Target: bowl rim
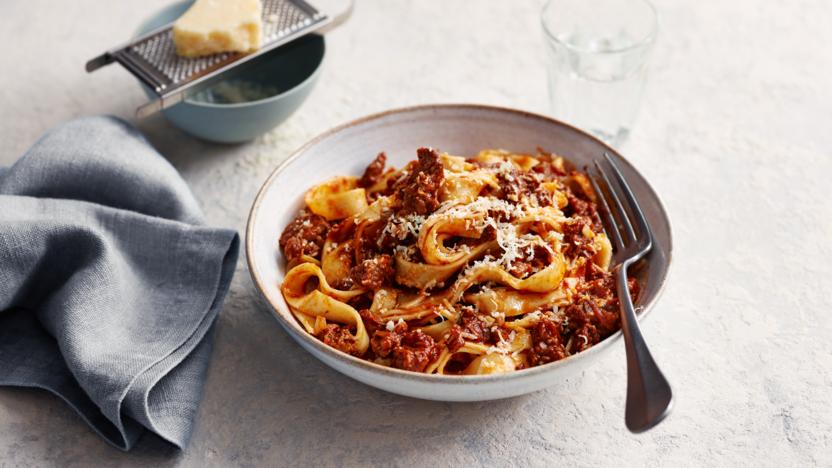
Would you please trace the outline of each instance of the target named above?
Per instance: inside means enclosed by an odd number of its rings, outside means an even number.
[[[517,109],[483,104],[461,103],[443,103],[406,106],[364,116],[333,127],[316,136],[294,151],[272,171],[259,190],[250,210],[246,228],[245,250],[249,274],[256,288],[270,308],[270,314],[276,318],[286,332],[295,338],[299,338],[327,356],[351,367],[356,367],[373,374],[431,384],[450,385],[466,383],[479,384],[536,377],[582,361],[607,349],[622,338],[622,333],[620,329],[610,336],[586,350],[561,360],[542,365],[500,374],[480,375],[449,375],[427,374],[383,366],[348,354],[326,345],[299,327],[287,306],[283,305],[291,320],[283,316],[280,304],[275,304],[256,268],[257,261],[253,254],[253,232],[260,206],[268,190],[281,173],[311,147],[330,137],[350,128],[398,114],[435,110],[485,111],[511,114],[569,128],[602,145],[621,162],[641,177],[658,204],[660,213],[668,225],[667,265],[665,274],[652,301],[642,306],[638,318],[639,323],[650,312],[659,301],[666,287],[672,269],[673,247],[672,227],[663,202],[650,184],[633,165],[614,149],[595,137],[569,124],[543,115]]]
[[[267,104],[298,92],[309,82],[315,80],[321,72],[326,55],[326,41],[324,35],[312,32],[299,37],[267,53],[270,53],[282,47],[310,37],[319,39],[321,46],[321,54],[313,70],[300,82],[286,90],[265,98],[249,101],[234,103],[216,103],[194,100],[190,97],[185,97],[179,104],[185,104],[196,107],[223,109],[232,109]],[[191,4],[196,0],[182,0],[164,6],[142,20],[133,33],[134,38],[146,33],[152,29],[147,27],[148,23],[160,16],[185,4]],[[146,85],[138,80],[145,93],[152,92]]]

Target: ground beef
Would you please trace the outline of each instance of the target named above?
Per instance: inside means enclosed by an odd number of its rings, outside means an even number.
[[[564,310],[570,331],[576,331],[586,323],[592,323],[599,335],[598,341],[610,335],[620,328],[620,313],[614,277],[608,273],[604,272],[595,279],[583,282],[577,289],[580,296],[576,303],[568,306]],[[628,281],[628,287],[633,300],[637,300],[639,292],[639,287],[635,279],[631,278]]]
[[[417,329],[409,331],[406,323],[401,322],[392,331],[378,330],[374,333],[370,341],[371,348],[374,354],[382,358],[393,357],[393,367],[418,372],[423,372],[433,362],[437,359],[441,350],[432,337]]]
[[[616,293],[616,288],[614,279],[612,275],[608,274],[592,280],[583,282],[578,288],[578,292],[583,295],[587,295],[601,302],[608,302],[617,298]]]
[[[362,353],[358,349],[355,339],[352,335],[347,327],[334,324],[328,324],[325,328],[319,331],[315,336],[329,346],[349,354],[360,357]]]
[[[591,323],[588,322],[584,324],[573,333],[572,338],[571,352],[573,353],[582,351],[589,348],[601,340],[601,336],[595,326]]]
[[[328,232],[330,228],[330,224],[321,216],[309,212],[303,211],[285,228],[279,240],[279,245],[283,252],[289,263],[296,261],[303,255],[307,255],[311,257],[318,257],[320,253]]]
[[[568,216],[577,215],[581,216],[594,217],[596,212],[594,204],[586,200],[584,200],[578,197],[570,190],[566,192],[566,194],[568,203],[565,212]]]
[[[598,215],[597,206],[595,202],[590,201],[578,196],[571,190],[567,188],[565,191],[567,200],[567,205],[564,209],[564,215],[574,217],[583,217],[587,219],[594,232],[603,232],[603,226]]]
[[[491,331],[491,335],[492,341],[495,345],[500,342],[510,342],[511,334],[514,330],[508,327],[503,324],[492,326]]]
[[[366,259],[352,268],[350,271],[350,276],[356,285],[362,288],[375,291],[387,282],[394,275],[393,260],[390,255],[384,254],[372,258]]]
[[[445,339],[445,345],[450,353],[454,353],[460,349],[464,344],[464,339],[462,336],[463,329],[457,325],[453,325],[451,329]]]
[[[464,371],[477,356],[469,353],[456,353],[451,355],[444,367],[444,372],[447,374],[462,374]]]
[[[388,212],[381,215],[379,226],[379,236],[376,242],[376,247],[382,252],[392,252],[395,247],[399,245],[409,245],[415,242],[416,236],[409,231],[404,225],[403,219],[391,216],[393,214]]]
[[[533,266],[530,262],[519,259],[512,263],[511,267],[508,271],[513,275],[518,278],[522,279],[527,277],[531,275],[533,271]]]
[[[419,330],[407,332],[403,334],[399,346],[394,349],[393,354],[393,365],[398,368],[411,371],[420,372],[424,372],[428,365],[429,365],[438,358],[440,351],[433,338]]]
[[[393,331],[376,330],[371,337],[370,344],[372,351],[378,356],[384,358],[389,356],[393,353],[394,349],[400,345],[401,339],[401,335]]]
[[[637,301],[640,295],[640,286],[636,279],[632,277],[628,277],[628,287],[633,303]]]
[[[564,311],[567,318],[567,331],[571,333],[572,342],[570,351],[573,353],[585,350],[599,342],[619,329],[619,315],[617,310],[611,311],[604,307],[600,307],[591,300],[585,300],[577,304],[568,306]]]
[[[532,167],[532,172],[542,175],[543,180],[554,180],[559,177],[565,176],[566,173],[555,166],[552,161],[551,155],[541,152],[538,158],[538,164]]]
[[[430,214],[440,206],[439,195],[440,188],[444,180],[444,168],[436,150],[428,148],[417,149],[418,161],[412,165],[409,174],[398,183],[399,197],[396,209],[397,213],[401,215],[413,214],[422,215]]]
[[[527,352],[527,356],[530,366],[535,366],[560,360],[568,356],[562,341],[560,325],[549,319],[543,318],[532,328],[531,332],[533,345]]]
[[[516,277],[523,279],[541,270],[550,264],[552,260],[552,253],[541,245],[533,245],[530,253],[527,249],[521,249],[521,256],[512,263],[509,272]]]
[[[368,335],[373,336],[376,331],[385,327],[383,321],[372,312],[368,309],[361,309],[359,313]]]
[[[528,197],[537,191],[539,186],[539,182],[535,176],[524,171],[520,171],[516,169],[504,172],[498,172],[497,177],[498,183],[503,195],[503,199],[513,202],[519,202],[523,197]]]
[[[327,236],[333,241],[339,243],[346,241],[354,235],[356,224],[353,219],[347,218],[332,227]]]
[[[491,333],[489,324],[471,308],[464,308],[461,314],[458,324],[462,329],[463,337],[469,341],[482,342],[487,342],[491,341]]]
[[[386,162],[386,156],[384,152],[380,152],[377,156],[368,166],[358,182],[358,187],[367,188],[373,186],[379,181],[384,171]]]
[[[584,267],[584,280],[588,282],[596,280],[603,278],[609,274],[608,272],[603,269],[594,262],[590,260],[586,260]]]
[[[563,234],[564,254],[569,257],[582,257],[590,258],[595,254],[594,243],[582,233],[585,227],[590,225],[590,220],[584,217],[576,217],[570,219],[562,224],[561,227]]]
[[[553,194],[548,190],[542,187],[538,187],[534,193],[534,197],[537,201],[539,206],[544,207],[552,206],[555,204],[553,198]]]

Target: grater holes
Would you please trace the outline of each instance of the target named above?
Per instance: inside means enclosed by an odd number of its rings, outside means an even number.
[[[269,42],[280,38],[294,32],[301,27],[311,25],[311,20],[308,14],[293,3],[283,0],[264,0],[263,5],[262,17],[263,19],[263,34],[264,42]]]

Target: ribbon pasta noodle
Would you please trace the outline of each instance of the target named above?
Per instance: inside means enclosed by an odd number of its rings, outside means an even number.
[[[514,371],[564,359],[588,348],[615,332],[619,326],[618,304],[609,267],[613,250],[597,216],[596,197],[587,176],[569,165],[565,158],[539,150],[535,155],[488,149],[468,158],[440,152],[430,148],[418,148],[417,158],[399,170],[387,167],[385,153],[378,154],[361,177],[340,176],[314,186],[306,193],[304,210],[283,230],[279,243],[289,268],[280,290],[301,326],[328,346],[378,364],[416,372],[456,375],[479,375]],[[637,283],[630,282],[631,293],[637,294]]]

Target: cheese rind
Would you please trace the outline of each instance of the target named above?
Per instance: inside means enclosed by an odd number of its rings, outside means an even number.
[[[173,25],[173,37],[177,54],[184,57],[195,57],[224,52],[238,52],[247,53],[258,49],[261,45],[262,9],[260,0],[197,0]]]

